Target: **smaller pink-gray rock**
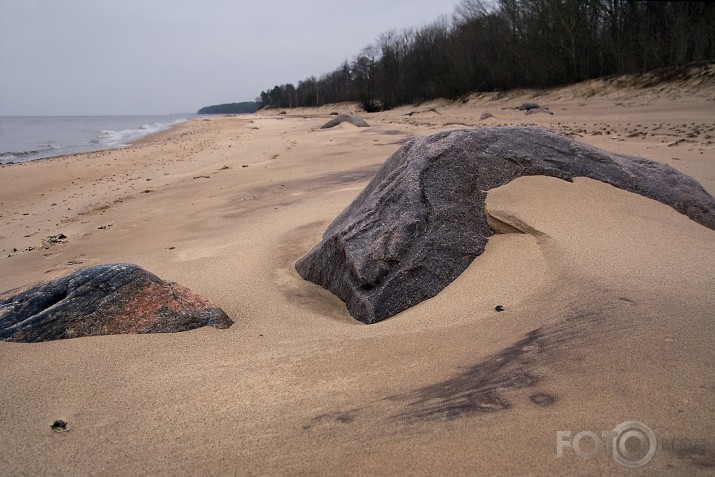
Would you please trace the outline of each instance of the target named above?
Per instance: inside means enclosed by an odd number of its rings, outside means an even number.
[[[97,335],[181,332],[205,326],[228,328],[234,323],[224,311],[194,292],[173,282],[167,282],[133,264],[108,264],[85,268],[54,280],[0,293],[0,340],[29,343]]]
[[[370,127],[368,123],[362,119],[356,116],[345,114],[341,114],[328,122],[321,127],[321,129],[326,129],[334,127],[344,122],[348,122],[358,127]]]

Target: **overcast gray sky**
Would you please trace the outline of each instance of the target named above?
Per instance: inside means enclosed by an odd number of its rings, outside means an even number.
[[[177,112],[193,112],[204,105],[252,100],[262,91],[280,83],[293,82],[333,70],[344,60],[350,60],[384,31],[418,26],[434,21],[441,15],[450,16],[459,0],[269,0],[263,1],[211,0],[0,0],[0,115],[74,115],[165,114]]]

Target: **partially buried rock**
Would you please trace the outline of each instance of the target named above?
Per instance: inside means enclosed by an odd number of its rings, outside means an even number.
[[[508,183],[520,176],[544,175],[569,180],[575,177],[588,177],[660,201],[708,228],[715,229],[715,200],[693,179],[668,166],[642,158],[612,154],[538,128],[482,128],[444,132],[410,141],[388,159],[360,195],[328,227],[322,241],[296,263],[296,269],[302,277],[326,288],[343,300],[352,316],[365,323],[378,322],[436,295],[463,272],[483,250],[492,232],[483,208],[488,190]]]
[[[347,122],[354,125],[358,127],[370,127],[368,123],[362,119],[356,116],[345,114],[341,114],[328,122],[321,127],[321,129],[326,129],[334,127],[344,122]]]
[[[522,111],[527,111],[527,112],[533,109],[540,109],[541,107],[539,104],[530,102],[525,102],[520,105],[518,109]]]
[[[552,115],[554,113],[545,108],[537,107],[539,108],[534,108],[526,110],[526,115],[531,115],[540,113]]]
[[[43,246],[44,248],[48,248],[53,245],[62,244],[67,243],[67,236],[62,233],[57,234],[49,236],[45,239],[42,240]]]
[[[129,264],[109,264],[86,268],[52,281],[5,292],[0,294],[0,340],[19,342],[36,342],[88,336],[134,333],[159,333],[184,331],[206,326],[218,328],[228,328],[234,323],[222,310],[194,292],[173,282],[167,282],[135,265]]]
[[[53,431],[58,432],[66,432],[70,430],[66,428],[68,423],[63,420],[57,420],[53,422],[53,423],[50,427]]]

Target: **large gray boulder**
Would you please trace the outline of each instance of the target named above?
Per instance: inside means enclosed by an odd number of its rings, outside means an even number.
[[[175,283],[162,280],[155,275],[135,265],[120,263],[94,266],[82,269],[54,280],[0,293],[0,340],[19,342],[38,342],[60,339],[113,334],[179,332],[206,326],[218,328],[229,328],[233,323],[225,312],[194,292]]]
[[[487,222],[484,206],[487,191],[521,176],[541,175],[570,180],[574,177],[588,177],[660,201],[708,228],[715,229],[715,200],[696,181],[668,166],[642,158],[613,154],[537,128],[484,128],[444,132],[410,141],[388,159],[360,195],[328,227],[321,242],[296,263],[296,269],[303,278],[326,288],[343,300],[353,317],[368,324],[383,320],[436,295],[463,272],[476,256],[480,255],[493,232]]]
[[[344,122],[347,122],[354,125],[358,127],[370,127],[368,123],[359,117],[347,114],[342,114],[324,124],[320,129],[327,129],[335,127]]]

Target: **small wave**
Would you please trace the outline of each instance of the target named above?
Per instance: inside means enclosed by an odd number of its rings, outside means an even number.
[[[0,164],[31,161],[36,159],[122,147],[145,136],[168,129],[174,125],[187,122],[188,118],[158,117],[112,117],[42,118],[29,122],[23,119],[8,123],[9,130],[4,125],[0,135]]]
[[[0,152],[0,163],[14,162],[15,160],[22,161],[31,156],[35,156],[52,151],[58,149],[57,147],[51,144],[40,144],[38,149],[29,150],[25,151],[14,151]]]
[[[175,125],[187,122],[187,119],[182,118],[171,122],[160,122],[149,124],[145,124],[137,129],[128,129],[119,131],[107,130],[101,131],[98,140],[100,144],[110,147],[120,146],[139,139],[148,135],[168,129]]]

